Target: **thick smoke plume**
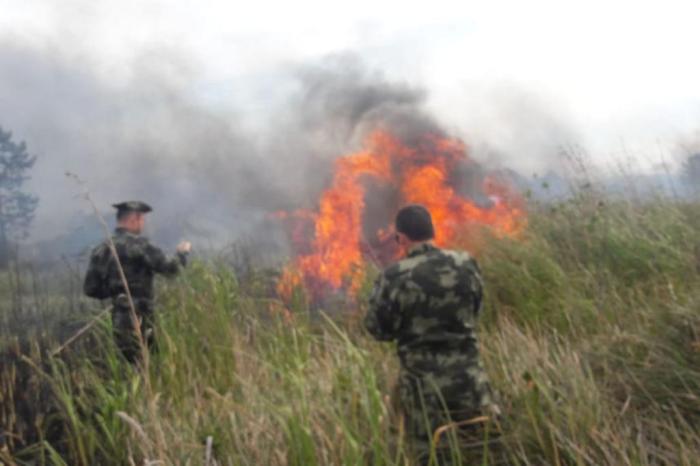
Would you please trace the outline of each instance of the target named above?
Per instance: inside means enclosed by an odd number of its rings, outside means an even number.
[[[313,66],[301,66],[289,71],[301,84],[284,109],[270,120],[265,134],[249,134],[240,123],[242,117],[234,110],[213,110],[197,100],[187,62],[166,53],[154,53],[134,62],[129,81],[117,85],[106,80],[90,63],[46,50],[6,43],[0,47],[0,86],[1,124],[26,141],[39,160],[30,186],[42,199],[33,237],[43,239],[74,226],[76,214],[86,208],[74,196],[79,189],[63,176],[66,171],[75,172],[86,181],[95,198],[106,204],[123,199],[142,198],[156,207],[151,233],[170,241],[186,234],[219,244],[268,226],[269,214],[279,210],[312,205],[331,175],[332,159],[354,147],[371,127],[384,124],[406,137],[425,131],[440,131],[434,121],[421,111],[426,93],[409,85],[389,83],[381,75],[367,71],[358,60],[350,56],[333,57]]]
[[[3,126],[14,131],[16,136],[27,141],[31,150],[39,156],[32,186],[41,197],[41,206],[34,236],[41,238],[68,225],[74,213],[84,207],[71,196],[78,190],[62,175],[69,170],[84,178],[96,198],[107,204],[122,199],[141,198],[153,203],[159,213],[157,219],[170,221],[179,217],[193,219],[196,212],[204,219],[215,215],[226,225],[233,225],[237,207],[245,205],[260,206],[262,197],[269,196],[258,177],[263,171],[250,140],[238,130],[235,118],[230,115],[205,110],[187,97],[187,87],[178,73],[178,63],[168,58],[158,57],[135,64],[132,81],[116,86],[106,82],[87,64],[51,54],[47,51],[5,45],[0,48],[0,66],[4,71],[0,77],[0,100]]]
[[[81,189],[63,175],[66,171],[78,174],[107,213],[112,202],[128,199],[142,199],[154,205],[150,234],[171,245],[184,236],[216,249],[245,237],[272,244],[285,243],[274,212],[315,207],[320,194],[332,179],[333,159],[359,148],[367,134],[380,126],[389,130],[409,146],[424,134],[444,135],[438,123],[426,110],[427,92],[408,83],[394,82],[366,68],[356,56],[349,54],[333,56],[315,63],[288,68],[286,78],[298,84],[279,108],[268,110],[263,130],[254,132],[244,124],[247,116],[234,106],[205,104],[198,89],[195,67],[181,56],[168,50],[154,50],[133,62],[126,81],[111,80],[104,70],[82,58],[48,49],[0,41],[0,124],[28,143],[30,150],[39,156],[30,188],[42,198],[32,238],[42,241],[72,230],[86,221],[87,206],[74,196]],[[469,189],[469,176],[481,176],[472,166],[468,173],[455,173],[455,179],[465,180],[460,189]],[[75,252],[82,243],[72,239],[71,252]]]

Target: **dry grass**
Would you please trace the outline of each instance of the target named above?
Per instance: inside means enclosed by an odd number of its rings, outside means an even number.
[[[480,258],[487,280],[489,297],[480,335],[485,365],[500,396],[504,414],[504,431],[497,454],[484,460],[485,464],[570,465],[696,465],[700,456],[700,291],[695,248],[699,243],[698,206],[650,202],[645,204],[617,203],[586,196],[555,206],[532,207],[529,230],[518,242],[495,238]],[[346,465],[410,465],[391,399],[397,364],[392,349],[373,342],[358,327],[363,308],[333,309],[332,318],[311,318],[306,309],[295,308],[292,322],[265,296],[263,279],[241,284],[226,265],[194,263],[185,276],[161,288],[160,352],[152,358],[146,391],[142,377],[116,355],[107,325],[61,360],[49,360],[36,353],[31,357],[58,406],[51,425],[61,425],[61,435],[0,456],[5,462],[21,464]]]

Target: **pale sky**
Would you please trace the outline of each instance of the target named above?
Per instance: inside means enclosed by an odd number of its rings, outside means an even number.
[[[287,68],[335,53],[352,52],[388,78],[426,88],[429,106],[449,129],[514,155],[521,148],[525,159],[547,139],[549,128],[541,128],[536,121],[549,121],[557,130],[602,158],[626,149],[643,158],[652,158],[661,146],[671,154],[680,141],[692,141],[700,125],[700,65],[696,48],[700,43],[699,8],[694,1],[527,1],[447,2],[366,1],[338,2],[304,0],[291,2],[260,0],[241,2],[214,0],[0,0],[0,36],[29,44],[52,47],[98,68],[105,79],[117,82],[131,78],[129,63],[146,52],[175,51],[186,59],[196,92],[207,105],[236,108],[252,125],[264,124],[265,114],[282,104],[290,83],[284,79]],[[515,160],[514,165],[528,167],[527,161]]]

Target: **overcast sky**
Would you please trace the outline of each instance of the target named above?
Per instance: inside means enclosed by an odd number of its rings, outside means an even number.
[[[335,55],[349,54],[387,81],[425,90],[427,108],[450,133],[463,138],[481,163],[516,168],[524,174],[541,173],[556,165],[562,144],[582,146],[600,165],[615,165],[620,159],[640,170],[654,170],[663,160],[677,164],[686,150],[700,150],[700,60],[696,57],[700,34],[697,1],[569,1],[553,0],[462,2],[420,2],[361,0],[349,2],[312,1],[146,0],[0,0],[0,122],[40,156],[31,183],[42,199],[36,224],[45,233],[64,227],[56,220],[75,209],[74,188],[62,173],[72,169],[92,179],[100,199],[167,194],[168,186],[152,187],[137,176],[132,185],[115,185],[112,176],[121,164],[146,178],[176,178],[197,187],[183,188],[181,197],[194,203],[223,191],[229,172],[248,162],[250,173],[265,171],[240,153],[258,148],[253,135],[268,141],[280,114],[298,111],[288,102],[299,89],[298,70]],[[172,160],[194,164],[202,142],[226,146],[230,140],[239,152],[229,163],[227,147],[209,149],[220,160],[209,170],[223,179],[208,192],[192,195],[204,185],[157,159],[171,150]],[[271,164],[284,177],[296,169],[294,160]],[[299,157],[279,149],[269,157]],[[234,188],[230,197],[244,202],[247,198]],[[150,62],[158,63],[154,77],[147,76]],[[183,110],[177,118],[170,118],[171,108]],[[192,102],[213,113],[208,115],[192,107]],[[156,95],[154,108],[149,107],[150,94]],[[297,148],[306,147],[308,141],[296,141]],[[168,83],[159,95],[158,82]],[[42,108],[56,101],[51,112]],[[230,116],[232,133],[225,126]],[[147,83],[141,90],[134,83]],[[216,129],[208,131],[209,120]]]
[[[669,145],[691,137],[700,121],[700,62],[697,57],[699,11],[695,1],[529,1],[441,2],[369,1],[337,2],[304,0],[291,2],[260,0],[250,2],[149,0],[0,0],[0,35],[35,45],[53,44],[55,48],[94,65],[110,80],[129,80],[130,63],[142,53],[164,50],[181,54],[197,84],[193,91],[210,105],[241,108],[252,124],[264,120],[265,112],[281,102],[290,83],[281,78],[288,67],[334,53],[351,51],[388,77],[426,87],[430,103],[445,124],[478,139],[483,132],[512,150],[528,130],[528,112],[543,113],[566,126],[566,132],[598,153],[616,153],[624,146],[631,150],[657,142]],[[522,120],[524,131],[504,128],[502,118]]]

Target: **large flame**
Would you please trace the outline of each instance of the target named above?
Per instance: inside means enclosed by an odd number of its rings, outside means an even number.
[[[472,163],[467,156],[464,144],[458,140],[428,135],[421,138],[419,143],[409,147],[387,132],[379,130],[368,137],[363,150],[337,159],[332,184],[321,196],[317,211],[302,210],[291,213],[280,213],[281,217],[294,220],[293,241],[298,254],[285,269],[278,285],[278,292],[283,299],[289,299],[296,288],[301,286],[315,299],[322,298],[325,293],[344,290],[353,297],[362,282],[367,259],[376,260],[377,250],[372,244],[391,251],[390,257],[396,255],[390,244],[392,215],[402,204],[415,203],[424,205],[432,214],[436,232],[436,244],[445,247],[465,247],[463,232],[474,226],[487,226],[500,235],[514,235],[522,228],[524,221],[520,198],[502,182],[486,177],[479,188],[489,206],[481,206],[458,191],[454,178],[459,169]],[[371,186],[381,187],[384,193],[390,193],[387,204],[391,207],[382,227],[368,233],[365,215],[367,189]]]

